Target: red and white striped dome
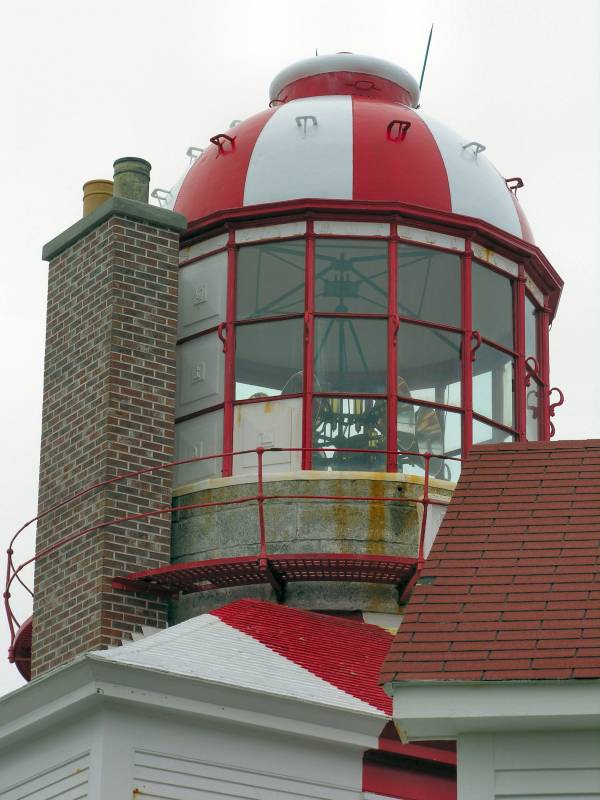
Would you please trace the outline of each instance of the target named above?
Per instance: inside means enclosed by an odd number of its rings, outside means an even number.
[[[528,223],[506,181],[484,155],[482,145],[461,137],[437,121],[417,112],[419,93],[417,82],[405,70],[381,59],[344,53],[307,59],[283,70],[271,84],[271,106],[212,139],[209,147],[197,159],[174,194],[174,209],[186,216],[190,224],[225,210],[305,199],[398,203],[478,218],[526,241],[533,241]]]

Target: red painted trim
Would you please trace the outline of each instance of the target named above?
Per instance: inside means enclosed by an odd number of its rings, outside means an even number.
[[[334,71],[300,78],[293,81],[282,88],[273,102],[283,103],[302,98],[332,95],[347,95],[412,106],[412,98],[410,92],[398,84],[382,77],[366,73],[350,71]]]
[[[220,247],[197,256],[192,257],[186,260],[180,261],[179,266],[180,269],[191,265],[197,262],[205,259],[209,257],[217,254],[226,250],[226,246]]]
[[[228,259],[227,263],[226,336],[228,344],[225,356],[224,405],[223,450],[225,454],[222,463],[222,476],[226,477],[232,475],[233,463],[233,458],[230,454],[233,450],[234,428],[233,401],[235,397],[235,354],[236,350],[234,321],[236,310],[236,269],[237,253],[233,228],[229,233],[227,252]]]
[[[384,198],[391,203],[404,201],[408,194],[415,205],[451,211],[451,200],[446,168],[434,138],[426,124],[419,115],[409,108],[386,103],[375,103],[353,99],[353,198],[357,201],[376,201]],[[411,125],[405,135],[398,138],[392,138],[386,131],[391,120],[404,120]]]
[[[277,222],[284,216],[286,220],[299,219],[309,213],[318,214],[318,219],[369,221],[376,217],[377,221],[395,221],[463,237],[471,236],[485,247],[490,247],[518,262],[527,262],[527,273],[537,277],[536,284],[548,294],[551,311],[555,313],[563,286],[563,281],[539,248],[492,225],[479,219],[444,211],[399,202],[320,199],[306,198],[295,200],[215,211],[204,218],[190,223],[188,230],[182,236],[182,243],[194,242],[215,234],[214,228],[223,224],[226,220],[239,224],[266,224],[270,221]]]
[[[471,237],[467,237],[465,245],[465,253],[461,259],[461,316],[463,332],[462,350],[461,399],[462,406],[464,410],[462,422],[462,455],[464,456],[469,453],[472,446],[473,397],[472,392],[472,284],[471,277],[472,255],[472,242]]]
[[[314,369],[314,317],[315,295],[315,240],[313,219],[309,219],[307,223],[305,263],[305,304],[304,327],[304,358],[303,393],[302,445],[304,449],[302,453],[302,468],[309,470],[312,466],[312,454],[313,438],[312,429],[313,425],[312,416]]]
[[[515,385],[514,397],[515,407],[515,424],[518,434],[518,440],[526,440],[526,402],[527,388],[526,384],[525,349],[525,275],[524,266],[519,264],[519,278],[513,282],[513,298],[514,310],[513,314],[514,330],[514,344],[517,355],[515,365],[515,373],[514,377]]]
[[[542,412],[540,437],[546,440],[550,440],[551,428],[549,408],[550,369],[549,364],[549,335],[550,315],[547,308],[543,308],[539,313],[538,333],[539,337],[540,359],[540,370],[542,382],[542,391],[541,410]]]
[[[392,224],[388,250],[388,335],[387,342],[388,354],[387,375],[388,379],[387,388],[387,447],[389,451],[397,449],[397,340],[399,327],[398,306],[398,247],[397,228],[396,224]],[[386,467],[389,472],[396,472],[398,467],[396,454],[388,453]]]
[[[382,795],[400,800],[457,800],[456,770],[455,766],[424,762],[418,759],[408,758],[374,750],[366,751],[363,760],[363,778],[362,791]]]

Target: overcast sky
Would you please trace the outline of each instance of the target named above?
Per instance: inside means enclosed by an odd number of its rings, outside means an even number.
[[[292,1],[288,0],[131,0],[19,2],[3,3],[0,21],[0,82],[5,116],[0,131],[2,253],[0,308],[3,390],[0,395],[2,435],[0,526],[2,541],[36,510],[41,410],[47,266],[40,258],[42,245],[81,217],[81,184],[92,178],[112,178],[112,162],[123,155],[140,155],[153,163],[152,187],[172,187],[185,165],[188,145],[205,146],[209,137],[266,106],[270,79],[287,64],[314,54],[344,50],[375,55],[399,63],[418,78],[431,22],[436,26],[421,101],[424,112],[445,122],[468,140],[480,140],[503,176],[522,175],[526,185],[519,194],[538,243],[567,284],[551,336],[551,380],[565,390],[566,404],[556,413],[557,438],[600,437],[600,339],[599,188],[600,118],[599,89],[600,1],[592,0],[460,0]],[[0,644],[0,695],[23,683],[14,667],[6,664],[6,625],[2,617]],[[25,538],[16,554],[20,562],[30,554],[32,538]],[[30,614],[27,602],[16,600],[22,619]]]

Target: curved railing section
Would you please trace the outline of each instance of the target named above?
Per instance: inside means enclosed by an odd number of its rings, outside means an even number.
[[[446,459],[461,462],[461,457],[399,450],[394,451],[351,448],[325,448],[334,452],[376,455],[394,454],[421,458],[424,470],[422,495],[418,497],[391,497],[350,495],[272,494],[265,492],[264,454],[270,452],[323,452],[323,448],[258,448],[207,455],[160,463],[150,467],[124,473],[94,484],[54,504],[23,524],[12,537],[8,547],[4,602],[10,638],[8,657],[29,680],[31,636],[31,617],[20,624],[11,606],[12,591],[17,584],[33,598],[33,592],[23,578],[23,570],[42,557],[58,550],[77,540],[109,527],[132,521],[184,511],[256,503],[258,510],[257,555],[172,565],[113,579],[113,588],[121,590],[153,592],[163,595],[257,583],[270,583],[278,599],[282,599],[285,583],[289,581],[318,580],[365,581],[377,583],[394,583],[403,588],[404,597],[410,592],[423,566],[428,509],[432,505],[445,506],[448,502],[430,496],[431,460]],[[162,506],[138,513],[118,517],[91,525],[63,537],[17,565],[14,556],[15,545],[22,533],[35,523],[53,512],[83,498],[104,487],[144,475],[186,464],[252,454],[257,457],[256,492],[243,497],[175,506]],[[295,499],[385,503],[422,505],[417,555],[413,558],[380,555],[325,553],[277,554],[269,552],[264,507],[270,501]]]

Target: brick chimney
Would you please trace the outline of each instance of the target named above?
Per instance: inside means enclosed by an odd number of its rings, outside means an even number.
[[[125,472],[133,471],[174,458],[175,360],[179,234],[187,225],[183,216],[147,204],[150,164],[142,159],[128,158],[115,161],[114,196],[109,181],[94,182],[95,201],[86,200],[87,215],[43,247],[43,258],[49,262],[49,278],[39,496],[40,511],[86,487]],[[39,558],[36,564],[32,644],[32,678],[36,677],[86,651],[116,645],[144,626],[165,627],[166,604],[111,589],[113,575],[165,565],[170,558],[170,517],[161,516],[100,528]],[[171,504],[171,471],[165,470],[101,488],[45,517],[37,526],[37,552],[74,532],[112,519]]]

